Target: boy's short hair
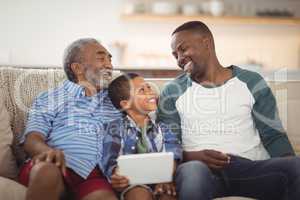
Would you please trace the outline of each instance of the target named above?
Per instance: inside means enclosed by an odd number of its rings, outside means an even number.
[[[121,110],[122,109],[120,103],[123,100],[128,100],[130,97],[130,81],[136,78],[141,76],[135,73],[128,73],[120,76],[111,82],[108,88],[108,95],[111,100],[112,103],[117,109]]]

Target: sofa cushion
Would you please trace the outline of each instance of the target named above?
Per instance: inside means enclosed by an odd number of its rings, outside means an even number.
[[[3,93],[1,89],[0,90],[0,164],[1,162],[0,169],[0,176],[3,176],[9,178],[16,178],[17,174],[17,171],[16,160],[12,152],[12,148],[13,136],[9,122],[9,116],[3,101],[2,96],[3,98]]]
[[[6,178],[2,177],[0,177],[0,188],[1,200],[23,200],[25,199],[26,189],[24,186],[16,182]]]

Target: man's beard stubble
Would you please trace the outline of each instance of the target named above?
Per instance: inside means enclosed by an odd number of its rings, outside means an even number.
[[[204,69],[201,66],[195,65],[196,64],[192,61],[190,61],[184,65],[183,68],[183,69],[188,76],[194,81],[196,81],[196,82],[201,80],[205,73]]]

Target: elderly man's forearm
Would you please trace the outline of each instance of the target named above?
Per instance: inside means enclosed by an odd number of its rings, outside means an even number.
[[[27,135],[24,145],[24,148],[26,152],[30,157],[34,157],[34,156],[47,151],[51,150],[51,148],[45,143],[45,139],[40,133],[36,132],[32,132]]]

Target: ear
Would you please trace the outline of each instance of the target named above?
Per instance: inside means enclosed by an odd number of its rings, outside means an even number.
[[[206,49],[210,49],[211,47],[211,41],[209,37],[204,37],[203,42]]]
[[[123,110],[127,110],[131,108],[131,102],[128,100],[122,100],[120,103],[120,105]]]
[[[71,64],[71,68],[77,79],[78,80],[84,75],[84,71],[82,65],[79,63],[75,63],[77,62]]]

